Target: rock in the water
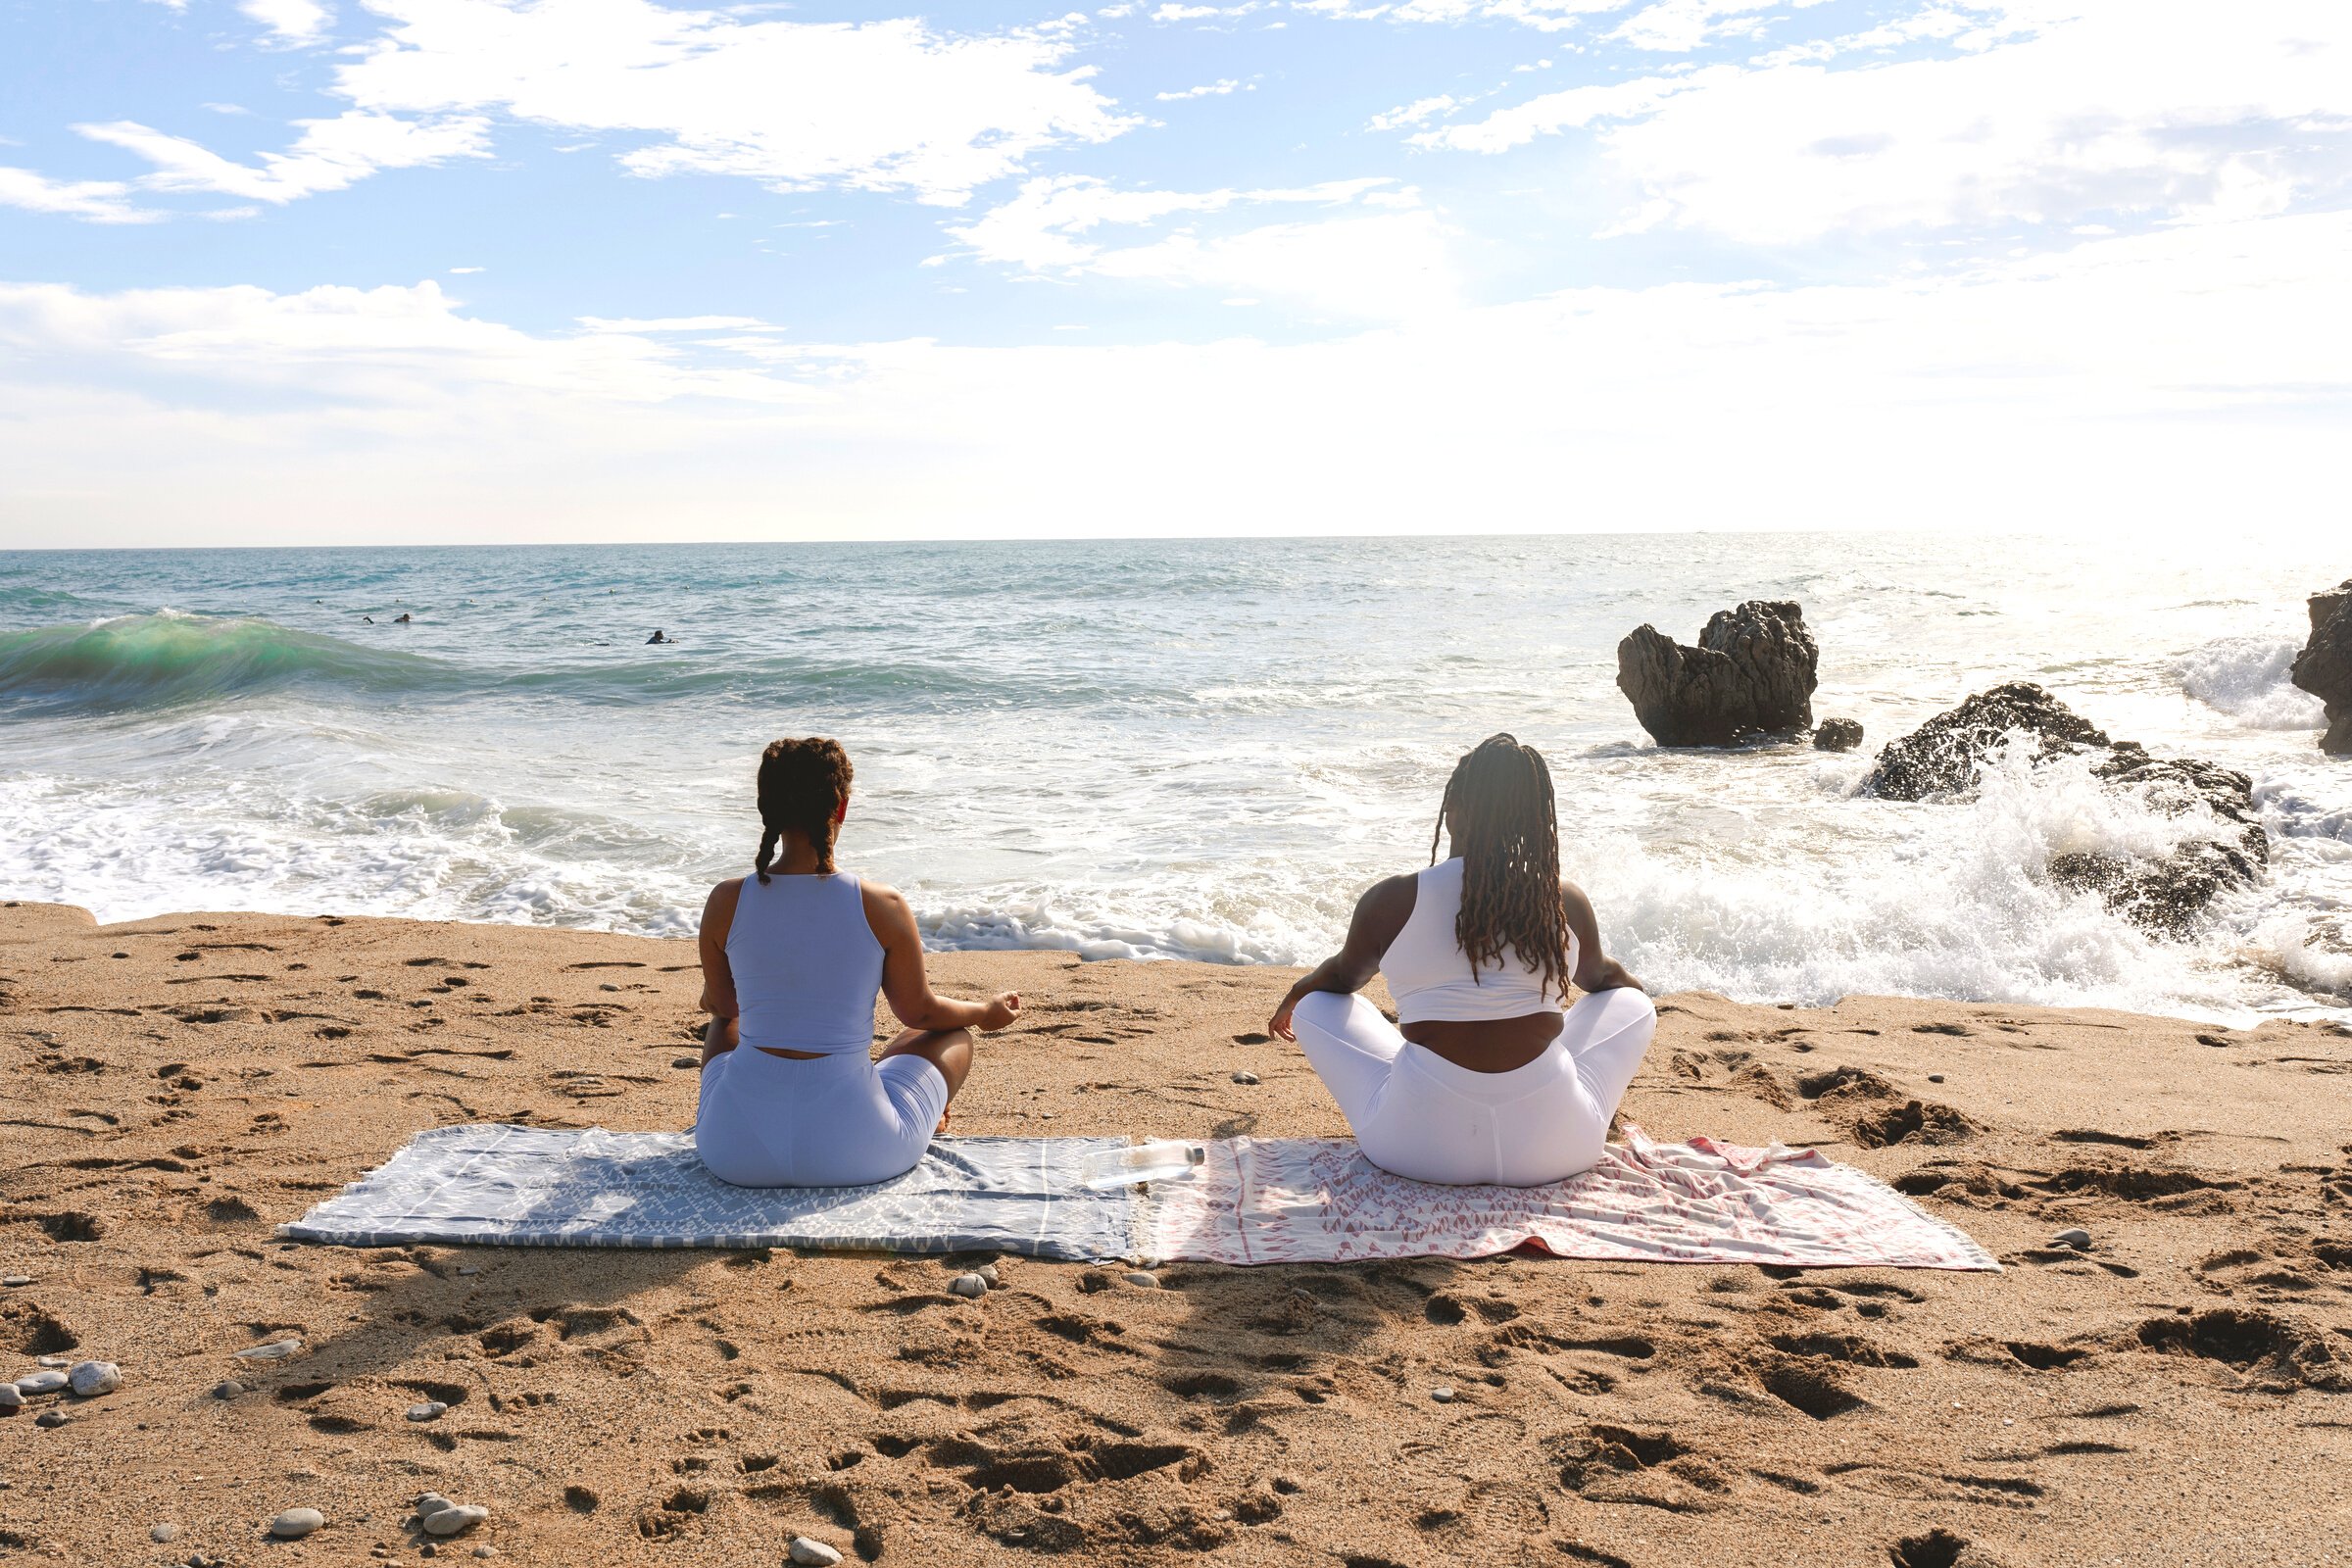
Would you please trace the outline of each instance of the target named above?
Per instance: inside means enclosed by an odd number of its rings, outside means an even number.
[[[440,1401],[422,1401],[407,1407],[405,1417],[409,1422],[423,1423],[437,1420],[447,1411],[447,1405]]]
[[[962,1298],[973,1298],[984,1296],[989,1288],[986,1281],[979,1273],[965,1273],[957,1276],[950,1282],[949,1289],[952,1294]]]
[[[450,1538],[464,1533],[486,1521],[490,1510],[480,1505],[453,1504],[420,1517],[420,1528],[426,1535],[438,1538]]]
[[[22,1408],[24,1402],[24,1396],[14,1383],[0,1383],[0,1414],[8,1414]]]
[[[2029,736],[2034,762],[2064,752],[2110,746],[2109,737],[2034,682],[2015,682],[1978,694],[1884,748],[1861,788],[1867,793],[1893,800],[1918,801],[1931,795],[1963,792],[1975,786],[1983,763],[2015,731]]]
[[[1863,726],[1857,721],[1845,718],[1831,718],[1823,721],[1816,729],[1813,736],[1813,745],[1816,750],[1838,752],[1850,751],[1858,747],[1864,736]]]
[[[788,1544],[788,1559],[790,1563],[810,1568],[830,1568],[844,1561],[841,1552],[828,1544],[806,1537],[794,1537]]]
[[[2091,1238],[2087,1231],[2080,1228],[2070,1228],[2060,1232],[2051,1238],[2051,1246],[2082,1250],[2087,1250],[2091,1244]]]
[[[68,1373],[69,1387],[74,1395],[83,1397],[93,1397],[114,1392],[120,1387],[121,1379],[118,1366],[111,1362],[88,1360],[75,1364]]]
[[[300,1339],[288,1339],[257,1346],[233,1353],[235,1358],[254,1360],[276,1360],[288,1358],[298,1353],[304,1346]]]
[[[60,1392],[68,1386],[69,1380],[66,1373],[51,1369],[43,1369],[16,1379],[15,1386],[24,1397],[42,1396]]]
[[[323,1527],[326,1519],[319,1510],[308,1507],[298,1507],[281,1512],[270,1521],[268,1534],[278,1539],[300,1539]]]
[[[150,1540],[156,1544],[169,1544],[176,1540],[181,1533],[180,1528],[175,1524],[166,1522],[157,1524],[150,1529]]]
[[[2312,634],[2291,667],[2290,678],[2295,686],[2323,699],[2328,725],[2320,744],[2328,755],[2352,755],[2352,578],[2336,590],[2313,596],[2310,602]]]
[[[1811,727],[1811,696],[1817,684],[1818,649],[1803,623],[1801,607],[1792,602],[1750,601],[1711,616],[1696,647],[1681,645],[1644,623],[1618,645],[1618,682],[1644,729],[1662,746],[1729,746],[1756,737],[1798,734]]]
[[[2022,735],[2032,763],[2078,753],[2091,759],[2089,772],[2104,784],[2140,790],[2153,809],[2175,817],[2202,808],[2216,817],[2217,837],[2189,839],[2161,859],[2102,852],[2070,852],[2050,858],[2048,874],[2063,885],[2096,891],[2114,910],[2157,932],[2180,935],[2222,889],[2250,881],[2268,862],[2268,845],[2245,775],[2195,759],[2156,759],[2135,743],[2115,741],[2037,685],[2020,681],[1978,694],[1883,749],[1862,790],[1902,802],[1967,791],[1977,785],[1984,762],[2015,734]]]

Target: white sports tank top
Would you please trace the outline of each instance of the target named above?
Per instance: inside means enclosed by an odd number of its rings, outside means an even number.
[[[757,876],[745,876],[725,948],[738,999],[741,1045],[831,1054],[867,1052],[872,1042],[875,1001],[881,982],[884,954],[866,919],[858,877],[852,874],[777,875],[762,885]]]
[[[1561,1008],[1564,999],[1549,990],[1541,973],[1527,968],[1511,949],[1475,975],[1455,933],[1462,901],[1464,869],[1462,859],[1453,857],[1418,873],[1415,905],[1410,917],[1384,955],[1380,965],[1396,1005],[1399,1025],[1423,1021],[1472,1021],[1512,1018]],[[1566,966],[1573,973],[1578,956],[1577,937],[1566,932]]]

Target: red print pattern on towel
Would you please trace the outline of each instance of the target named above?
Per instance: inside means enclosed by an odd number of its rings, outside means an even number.
[[[1370,1165],[1350,1140],[1232,1140],[1209,1143],[1207,1162],[1189,1179],[1152,1184],[1145,1219],[1149,1250],[1158,1257],[1239,1264],[1344,1261],[1413,1256],[1478,1257],[1531,1245],[1562,1257],[1600,1260],[1993,1270],[1999,1265],[1973,1240],[1860,1170],[1831,1161],[1812,1150],[1741,1148],[1699,1138],[1685,1144],[1655,1144],[1634,1127],[1623,1145],[1609,1145],[1598,1167],[1564,1182],[1534,1188],[1438,1186],[1404,1180]]]

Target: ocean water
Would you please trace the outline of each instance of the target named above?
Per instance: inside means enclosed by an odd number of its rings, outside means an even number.
[[[2352,765],[2318,754],[2319,704],[2286,683],[2309,593],[2352,573],[2352,561],[2276,547],[2185,555],[2083,540],[1694,535],[1428,540],[0,553],[0,895],[78,903],[108,921],[190,908],[394,914],[688,934],[712,880],[745,869],[758,840],[752,781],[760,747],[780,733],[838,735],[859,769],[842,859],[904,889],[933,945],[1295,964],[1321,956],[1371,878],[1425,863],[1443,778],[1465,746],[1505,727],[1545,750],[1558,786],[1565,867],[1595,899],[1608,944],[1655,990],[1709,988],[1745,1000],[1818,1003],[1858,992],[2127,1007],[2244,1023],[2264,1013],[2352,1018]],[[2248,772],[2275,846],[2269,877],[2227,898],[2192,941],[2155,940],[2042,872],[2067,850],[2160,847],[2200,826],[2094,786],[2080,767],[1999,767],[1974,801],[1899,805],[1855,795],[1876,747],[1987,684],[2034,678],[2115,735]],[[1660,752],[1613,686],[1615,643],[1642,620],[1690,641],[1712,611],[1750,597],[1800,600],[1823,650],[1816,712],[1864,722],[1862,751]]]

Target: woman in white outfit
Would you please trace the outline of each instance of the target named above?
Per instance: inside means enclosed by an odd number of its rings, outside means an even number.
[[[1536,750],[1498,733],[1462,758],[1447,784],[1438,833],[1450,835],[1451,858],[1375,884],[1359,901],[1344,948],[1295,984],[1270,1020],[1270,1032],[1298,1044],[1340,1105],[1368,1160],[1396,1176],[1433,1183],[1530,1186],[1561,1180],[1598,1162],[1613,1115],[1655,1030],[1655,1012],[1637,980],[1602,951],[1593,911],[1584,893],[1559,877],[1554,799],[1547,767]],[[1396,1025],[1356,992],[1384,972],[1398,1011]],[[1569,1005],[1570,985],[1585,993]]]
[[[891,889],[835,869],[832,847],[847,812],[853,768],[837,741],[810,738],[773,741],[764,751],[757,781],[763,832],[753,876],[720,882],[707,901],[700,937],[707,1028],[695,1137],[704,1162],[721,1180],[741,1186],[846,1186],[887,1181],[917,1164],[973,1062],[973,1032],[1002,1030],[1018,1015],[1021,999],[1009,992],[983,1004],[937,998],[927,983],[920,936],[905,898]],[[875,1057],[870,1056],[877,991],[906,1028]]]

